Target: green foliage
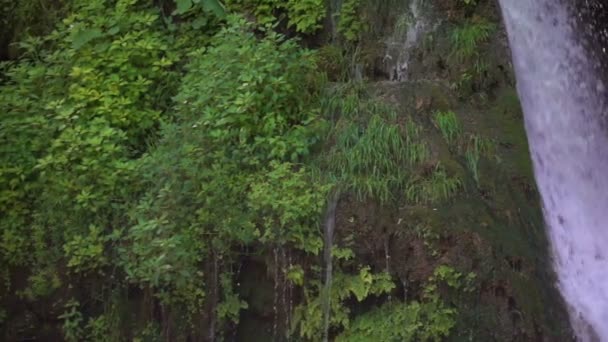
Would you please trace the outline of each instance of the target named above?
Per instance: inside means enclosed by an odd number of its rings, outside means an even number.
[[[461,180],[455,177],[449,177],[444,168],[437,164],[433,172],[427,177],[415,176],[408,183],[405,190],[405,197],[409,202],[417,204],[425,204],[436,203],[447,200],[454,196],[456,193],[462,186]]]
[[[23,0],[19,1],[7,0],[0,0],[0,47],[5,51],[0,51],[0,56],[4,58],[17,58],[22,51],[20,51],[20,42],[28,40],[28,38],[40,36],[50,33],[55,25],[62,17],[65,13],[69,5],[69,1],[57,0]]]
[[[162,340],[160,328],[156,323],[149,322],[145,327],[138,332],[132,342],[161,342]]]
[[[233,285],[233,280],[226,274],[222,274],[220,282],[222,287],[222,294],[223,298],[221,302],[217,305],[217,312],[218,318],[222,321],[229,321],[238,324],[240,315],[240,311],[248,308],[248,304],[244,301],[240,300],[237,294],[234,293]]]
[[[295,27],[297,32],[308,33],[312,33],[322,28],[321,21],[326,15],[325,0],[288,0],[285,6],[289,16],[289,25]]]
[[[334,274],[333,282],[330,295],[330,326],[333,328],[348,328],[350,321],[349,315],[351,310],[345,305],[350,298],[360,302],[371,296],[378,296],[390,292],[395,286],[391,280],[390,275],[383,273],[376,274],[372,273],[370,267],[364,267],[360,269],[358,274],[352,275],[341,273]],[[323,332],[323,295],[320,283],[314,282],[312,288],[305,288],[305,302],[296,308],[294,314],[294,330],[303,338],[311,340],[317,340],[321,339]]]
[[[271,244],[290,244],[301,250],[317,255],[322,247],[322,241],[318,228],[319,224],[318,219],[321,215],[329,188],[312,182],[305,167],[294,172],[294,165],[287,163],[280,164],[271,162],[271,168],[253,182],[249,196],[250,207],[256,214],[256,218],[260,221],[259,228],[255,232],[261,242]]]
[[[72,299],[66,303],[64,307],[64,312],[59,318],[63,320],[63,332],[65,340],[69,342],[75,342],[80,341],[84,338],[84,333],[83,323],[84,319],[82,314],[80,311],[80,304],[77,300]]]
[[[454,29],[451,35],[452,49],[452,54],[462,61],[470,59],[479,55],[479,45],[488,39],[495,30],[496,28],[494,24],[484,19],[473,20],[468,21],[461,26]]]
[[[434,290],[438,283],[442,282],[451,288],[460,291],[469,292],[473,291],[473,284],[477,276],[472,272],[465,275],[451,267],[446,265],[442,265],[435,268],[433,275],[429,278],[430,286],[425,289],[426,295],[432,295]]]
[[[229,17],[227,26],[214,36],[210,46],[193,52],[175,99],[175,121],[162,126],[160,143],[142,158],[136,173],[142,175],[141,187],[146,189],[131,213],[131,224],[125,232],[119,252],[121,262],[129,281],[150,288],[165,303],[184,308],[191,317],[202,309],[207,286],[218,286],[221,290],[221,300],[215,311],[221,325],[238,321],[239,311],[247,307],[232,287],[230,264],[239,260],[238,247],[253,245],[262,253],[283,244],[316,255],[322,245],[318,224],[327,189],[323,184],[313,183],[309,171],[294,162],[308,154],[313,143],[317,142],[318,106],[318,79],[312,54],[302,50],[292,41],[270,31],[263,39],[256,38],[248,24],[241,19]],[[206,284],[210,280],[200,269],[201,262],[220,259],[227,268],[216,271],[221,273],[219,284]]]
[[[439,245],[440,240],[441,236],[437,231],[437,229],[431,226],[424,224],[419,224],[414,227],[414,231],[418,237],[422,240],[429,253],[434,257],[440,256]]]
[[[455,324],[455,310],[447,307],[444,303],[437,300],[422,303],[416,302],[387,304],[364,315],[357,317],[349,328],[342,334],[335,341],[382,341],[404,342],[409,341],[439,341],[448,336]]]
[[[102,315],[98,317],[90,319],[87,323],[86,327],[85,327],[88,332],[90,340],[96,342],[112,342],[111,331],[106,317]]]
[[[365,26],[364,22],[361,18],[361,0],[345,0],[342,4],[339,14],[337,14],[338,18],[338,25],[337,30],[344,38],[348,42],[353,42],[359,39],[361,33],[365,30]]]
[[[106,238],[98,227],[94,226],[90,226],[88,235],[86,236],[76,235],[64,245],[65,254],[68,259],[68,262],[67,266],[71,268],[76,272],[81,272],[91,270],[98,270],[107,265],[108,261],[104,254],[104,249]]]
[[[305,276],[303,268],[299,265],[292,265],[287,271],[286,276],[289,281],[294,284],[298,286],[302,286],[304,283],[304,278]]]
[[[49,36],[27,41],[24,57],[19,62],[6,66],[0,93],[0,109],[3,113],[0,123],[0,191],[3,195],[0,201],[0,259],[5,263],[31,269],[27,286],[16,291],[29,301],[48,298],[71,285],[72,281],[60,279],[61,266],[66,265],[70,273],[78,273],[81,277],[108,274],[110,266],[114,273],[124,265],[117,259],[119,250],[115,247],[130,240],[121,241],[122,230],[129,225],[126,211],[132,206],[131,202],[139,191],[136,174],[140,156],[148,147],[148,142],[155,139],[155,134],[177,86],[176,64],[187,52],[186,43],[196,44],[204,41],[204,35],[193,36],[187,27],[175,27],[176,38],[166,28],[156,9],[142,6],[140,2],[130,0],[98,1],[76,1],[72,4],[74,12],[61,22]],[[65,334],[67,340],[81,340],[85,333],[84,320],[72,306],[65,314]],[[122,276],[94,287],[85,287],[83,295],[104,299],[106,285],[125,280]],[[142,286],[156,274],[172,275],[164,269],[159,267],[147,274],[141,272],[130,278]],[[179,294],[188,293],[190,302],[202,292],[188,285]],[[158,262],[163,252],[152,255],[146,253],[154,267],[166,265]],[[89,312],[89,307],[83,307],[82,313]]]
[[[175,0],[176,6],[175,14],[183,15],[189,11],[194,9],[199,8],[207,12],[210,12],[217,16],[222,17],[225,15],[225,10],[223,5],[221,1],[217,0]]]
[[[317,32],[326,10],[322,0],[231,0],[224,5],[217,0],[176,0],[161,3],[176,11],[168,17],[149,0],[73,0],[70,4],[71,13],[48,35],[22,41],[23,59],[2,65],[0,136],[0,258],[3,280],[13,279],[13,270],[27,270],[27,283],[18,289],[7,283],[5,292],[36,305],[48,302],[65,304],[60,320],[66,341],[171,340],[194,339],[195,320],[202,319],[215,323],[219,340],[223,330],[238,323],[242,311],[248,308],[237,287],[237,272],[245,255],[263,256],[279,247],[292,253],[283,273],[291,284],[303,292],[304,301],[295,312],[294,332],[304,338],[318,339],[323,329],[323,299],[331,298],[331,327],[337,331],[353,324],[355,333],[363,328],[351,312],[353,304],[384,296],[395,288],[388,273],[373,273],[370,267],[357,268],[353,249],[336,246],[332,253],[338,267],[330,293],[325,297],[318,269],[312,266],[323,246],[319,224],[329,191],[334,187],[383,202],[400,199],[404,195],[414,202],[433,203],[449,199],[460,188],[460,181],[438,167],[428,178],[417,174],[429,155],[418,124],[398,117],[394,109],[368,98],[361,88],[331,97],[323,110],[337,117],[327,137],[331,143],[319,169],[328,177],[316,177],[307,163],[329,125],[321,116],[320,91],[325,85],[317,54],[299,47],[297,42],[259,25],[269,24],[307,34]],[[394,323],[417,322],[414,336],[423,340],[448,335],[453,312],[438,299],[439,286],[417,303],[385,308],[395,314]],[[355,42],[364,30],[360,0],[345,0],[340,14],[339,30],[346,41]],[[121,322],[133,304],[153,311],[136,322]],[[437,281],[456,287],[463,277],[444,270],[436,274]],[[227,15],[231,10],[251,13],[257,18],[258,27],[237,16]],[[393,338],[403,339],[410,334],[397,331]]]
[[[457,310],[448,306],[441,298],[439,291],[442,283],[449,288],[459,291],[470,291],[475,275],[471,273],[466,276],[452,268],[448,266],[443,265],[436,268],[424,288],[422,300],[409,303],[388,303],[359,316],[355,319],[350,327],[337,337],[336,341],[367,341],[371,340],[380,341],[440,341],[449,336],[456,324]]]
[[[191,274],[170,271],[172,266],[166,260],[183,262],[187,248],[169,256],[163,254],[182,247],[183,236],[167,240],[145,239],[143,230],[162,227],[143,220],[133,224],[140,217],[128,218],[127,211],[132,210],[140,189],[140,157],[155,139],[160,122],[166,119],[164,112],[171,104],[171,97],[177,88],[179,62],[190,52],[189,44],[202,46],[209,35],[199,33],[194,35],[190,25],[173,25],[169,31],[156,8],[133,0],[103,1],[73,1],[73,11],[50,35],[24,42],[25,54],[19,62],[2,65],[3,75],[0,96],[0,109],[3,113],[0,123],[0,218],[0,258],[4,264],[28,267],[31,271],[26,287],[16,292],[28,300],[45,299],[71,283],[60,278],[59,268],[67,264],[69,271],[84,277],[92,273],[103,275],[111,268],[116,277],[95,287],[86,287],[82,294],[104,299],[106,286],[125,280],[117,269],[123,268],[127,273],[127,279],[142,287],[158,285],[158,296],[170,291],[199,306],[202,293],[198,263]],[[65,314],[67,340],[81,340],[84,327],[72,304]],[[126,247],[138,238],[140,243],[158,243],[147,252],[142,244],[131,250]],[[102,320],[91,323],[90,330],[102,330]],[[127,237],[123,236],[125,227],[137,226]],[[134,258],[145,265],[140,268],[133,267]],[[162,277],[175,277],[170,282]],[[197,242],[189,240],[191,247]]]
[[[456,115],[453,111],[447,111],[443,112],[439,111],[435,113],[434,118],[435,125],[439,128],[444,138],[448,144],[453,144],[458,138],[461,132],[460,124]]]
[[[345,52],[340,46],[331,44],[323,46],[316,50],[317,54],[317,64],[319,69],[327,74],[328,79],[331,81],[338,81],[340,82],[347,81],[349,77],[349,62]]]
[[[297,32],[309,34],[314,33],[321,28],[321,21],[326,15],[325,0],[227,0],[226,3],[228,7],[236,11],[253,13],[259,25],[264,26],[272,24],[283,19],[283,14],[286,14],[288,18],[288,25],[294,28]]]
[[[258,42],[242,19],[239,25],[232,25],[221,31],[216,39],[218,43],[208,49],[199,50],[192,55],[192,62],[188,67],[189,72],[184,78],[180,92],[176,99],[182,120],[193,120],[192,125],[202,133],[211,145],[221,147],[226,157],[252,164],[276,159],[297,161],[299,157],[309,153],[309,146],[317,141],[311,130],[320,112],[314,107],[318,78],[311,54],[298,48],[296,44],[277,34],[271,32],[262,40]]]
[[[10,217],[1,221],[3,238],[4,254],[10,259],[16,259],[10,252],[16,248],[27,248],[24,241],[10,240],[14,237],[31,235],[27,232],[36,229],[47,237],[39,239],[63,245],[63,241],[70,241],[73,235],[84,233],[93,222],[103,231],[110,223],[110,214],[123,197],[129,196],[128,186],[134,167],[132,159],[144,146],[144,140],[155,128],[158,123],[166,92],[172,85],[172,65],[179,56],[169,50],[169,37],[161,33],[162,23],[155,12],[136,8],[132,1],[118,1],[115,6],[107,7],[102,0],[76,5],[77,11],[63,22],[54,33],[44,39],[53,42],[56,47],[52,50],[41,49],[5,72],[8,80],[2,88],[0,106],[4,114],[0,136],[2,142],[1,191],[6,195],[1,204],[3,212],[11,212]]]
[[[41,298],[46,298],[63,285],[56,270],[50,267],[47,267],[33,270],[32,274],[28,278],[28,286],[23,290],[17,292],[17,295],[30,301],[34,301]]]
[[[284,1],[280,0],[226,0],[225,2],[228,8],[234,11],[242,12],[252,14],[255,18],[258,25],[263,26],[271,24],[277,20],[275,13],[279,8],[278,4],[284,4]]]

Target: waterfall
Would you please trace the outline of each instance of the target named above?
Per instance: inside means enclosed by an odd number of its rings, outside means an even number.
[[[335,214],[339,195],[337,191],[331,196],[326,212],[325,221],[323,226],[324,242],[324,260],[325,278],[324,287],[322,293],[323,305],[324,341],[327,342],[329,338],[329,334],[331,303],[331,291],[333,271],[332,258],[332,252],[335,222]]]
[[[424,0],[409,0],[408,12],[398,17],[394,32],[385,42],[386,46],[384,61],[390,74],[391,81],[403,81],[407,80],[410,61],[411,57],[411,50],[419,44],[424,35],[434,28],[427,17],[424,13]]]
[[[605,174],[608,169],[608,96],[607,88],[608,54],[608,5],[602,0],[499,0],[509,37],[513,60],[536,179],[542,200],[545,219],[560,291],[569,308],[572,324],[578,337],[583,341],[608,341],[608,180]]]

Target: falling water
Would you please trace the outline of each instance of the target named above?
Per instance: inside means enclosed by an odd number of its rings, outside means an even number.
[[[429,20],[424,14],[424,0],[409,0],[408,12],[398,17],[394,32],[385,43],[387,48],[384,57],[384,61],[390,74],[391,81],[403,81],[407,79],[408,72],[412,49],[415,48],[426,33],[433,28]]]
[[[607,75],[608,23],[607,4],[602,0],[500,0],[509,37],[520,96],[525,115],[525,123],[538,186],[542,197],[544,212],[560,290],[569,307],[572,324],[579,338],[584,341],[608,340],[608,179],[605,174],[608,169],[608,108]]]
[[[325,281],[322,293],[323,297],[323,309],[324,331],[324,341],[327,342],[329,337],[330,313],[331,304],[330,299],[333,272],[332,268],[332,252],[335,222],[335,214],[339,196],[337,192],[332,195],[332,196],[328,204],[323,228],[324,238],[324,245]]]

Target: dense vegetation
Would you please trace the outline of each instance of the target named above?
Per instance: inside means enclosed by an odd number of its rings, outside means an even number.
[[[261,312],[256,340],[321,340],[326,335],[338,341],[437,341],[458,333],[472,335],[463,329],[467,305],[482,286],[475,269],[441,257],[441,232],[417,219],[405,234],[423,242],[433,266],[410,289],[400,272],[391,269],[386,248],[386,267],[357,251],[363,235],[338,233],[333,251],[332,287],[327,287],[323,251],[330,240],[323,219],[338,200],[377,204],[389,208],[410,207],[414,212],[448,204],[467,189],[476,192],[487,186],[479,168],[495,154],[495,141],[467,131],[452,108],[439,108],[425,121],[401,114],[396,106],[381,99],[351,71],[368,57],[359,51],[374,33],[369,4],[362,0],[345,0],[339,8],[320,0],[99,0],[0,2],[3,24],[2,41],[10,50],[0,68],[0,330],[6,340],[26,339],[81,341],[121,341],[252,340],[243,321],[248,312]],[[449,59],[454,66],[453,88],[466,99],[486,85],[488,67],[479,46],[493,33],[496,25],[472,15],[478,1],[451,1],[462,17],[449,36],[452,48]],[[465,168],[438,157],[428,140],[436,134]],[[330,38],[328,24],[338,20]]]

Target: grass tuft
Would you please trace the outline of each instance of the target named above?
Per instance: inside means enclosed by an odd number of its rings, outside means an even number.
[[[437,164],[431,175],[425,178],[421,177],[413,178],[407,185],[405,193],[405,197],[408,202],[415,204],[426,204],[437,203],[448,200],[454,196],[462,186],[461,180],[455,177],[449,176],[443,167]]]
[[[471,135],[468,141],[465,153],[465,157],[467,166],[471,172],[476,183],[479,188],[480,183],[479,163],[481,156],[491,156],[494,152],[494,142],[487,138],[481,137],[477,135]]]
[[[451,35],[452,49],[452,55],[456,57],[459,61],[464,61],[479,55],[479,45],[488,39],[495,30],[497,26],[483,19],[475,21],[468,21],[461,26],[454,29]]]
[[[415,167],[429,158],[429,151],[425,143],[421,140],[419,127],[412,121],[400,122],[393,107],[382,102],[364,97],[360,90],[355,87],[345,92],[343,88],[338,95],[328,101],[327,110],[338,118],[335,122],[330,139],[333,143],[328,153],[323,159],[324,169],[328,170],[331,178],[347,191],[351,191],[359,200],[374,199],[384,202],[395,200],[404,190]]]
[[[435,112],[434,118],[434,122],[441,132],[445,140],[450,144],[454,143],[458,138],[461,132],[461,127],[459,122],[454,112],[450,111],[441,112]]]

